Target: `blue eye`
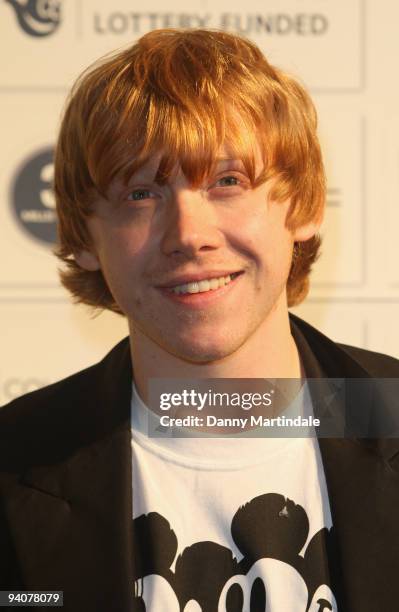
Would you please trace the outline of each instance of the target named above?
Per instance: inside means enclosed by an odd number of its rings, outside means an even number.
[[[146,189],[139,189],[132,191],[128,196],[127,200],[140,201],[149,198],[152,196],[152,192]]]
[[[240,182],[238,178],[234,176],[225,176],[218,180],[217,183],[221,184],[221,186],[235,186],[239,184]]]

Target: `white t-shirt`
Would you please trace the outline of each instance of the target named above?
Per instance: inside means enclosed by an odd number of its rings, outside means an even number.
[[[132,405],[133,507],[135,570],[134,595],[137,609],[158,612],[325,612],[338,609],[330,588],[326,551],[326,543],[332,523],[325,479],[318,443],[314,437],[292,438],[216,437],[152,438],[147,436],[148,410],[133,385]],[[311,397],[305,384],[294,402],[301,402],[304,413],[312,413]]]

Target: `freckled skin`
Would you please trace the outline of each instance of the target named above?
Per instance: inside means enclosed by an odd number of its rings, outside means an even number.
[[[285,222],[290,202],[277,203],[269,201],[270,184],[265,183],[253,190],[241,163],[223,161],[199,189],[192,189],[179,168],[166,186],[160,187],[153,182],[158,162],[155,157],[128,186],[124,195],[109,200],[99,199],[95,204],[95,214],[89,218],[89,228],[94,240],[95,252],[78,254],[77,261],[85,268],[96,269],[101,268],[113,295],[128,319],[133,345],[148,352],[160,350],[187,362],[202,364],[220,360],[236,353],[244,346],[261,345],[271,327],[277,332],[288,320],[285,288],[290,268],[293,243],[298,238],[286,228]],[[167,298],[157,286],[179,275],[197,273],[205,270],[243,271],[232,290],[198,310],[192,310]],[[309,228],[305,239],[314,234],[314,228]],[[221,157],[228,157],[226,150],[222,148]],[[259,154],[257,171],[262,168]]]

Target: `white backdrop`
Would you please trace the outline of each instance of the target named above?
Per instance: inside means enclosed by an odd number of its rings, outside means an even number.
[[[161,27],[213,27],[234,30],[256,41],[271,61],[299,77],[311,91],[319,112],[321,138],[328,175],[328,204],[322,232],[324,239],[323,253],[314,270],[309,298],[294,311],[336,340],[399,356],[399,328],[397,321],[399,298],[399,197],[399,82],[395,72],[399,47],[397,32],[399,4],[394,0],[252,0],[234,5],[231,1],[172,0],[166,7],[162,0],[147,0],[145,11],[130,0],[0,0],[0,33],[2,44],[0,83],[0,123],[2,139],[0,171],[0,262],[0,314],[1,328],[0,403],[73,372],[100,359],[114,343],[128,332],[123,318],[105,313],[93,319],[88,308],[74,306],[58,282],[55,258],[50,255],[55,232],[54,202],[51,191],[53,146],[65,95],[79,72],[100,55],[131,42],[150,29]]]

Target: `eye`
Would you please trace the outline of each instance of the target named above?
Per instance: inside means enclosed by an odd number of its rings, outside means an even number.
[[[217,185],[224,187],[236,186],[240,184],[240,181],[238,177],[233,175],[229,175],[221,178],[216,182],[216,186]]]
[[[148,199],[155,197],[155,194],[151,191],[147,189],[135,189],[129,193],[126,199],[130,201],[140,201]]]
[[[226,198],[240,195],[244,191],[250,187],[249,181],[244,175],[236,173],[225,173],[223,176],[216,177],[209,188],[209,193],[214,197]]]

